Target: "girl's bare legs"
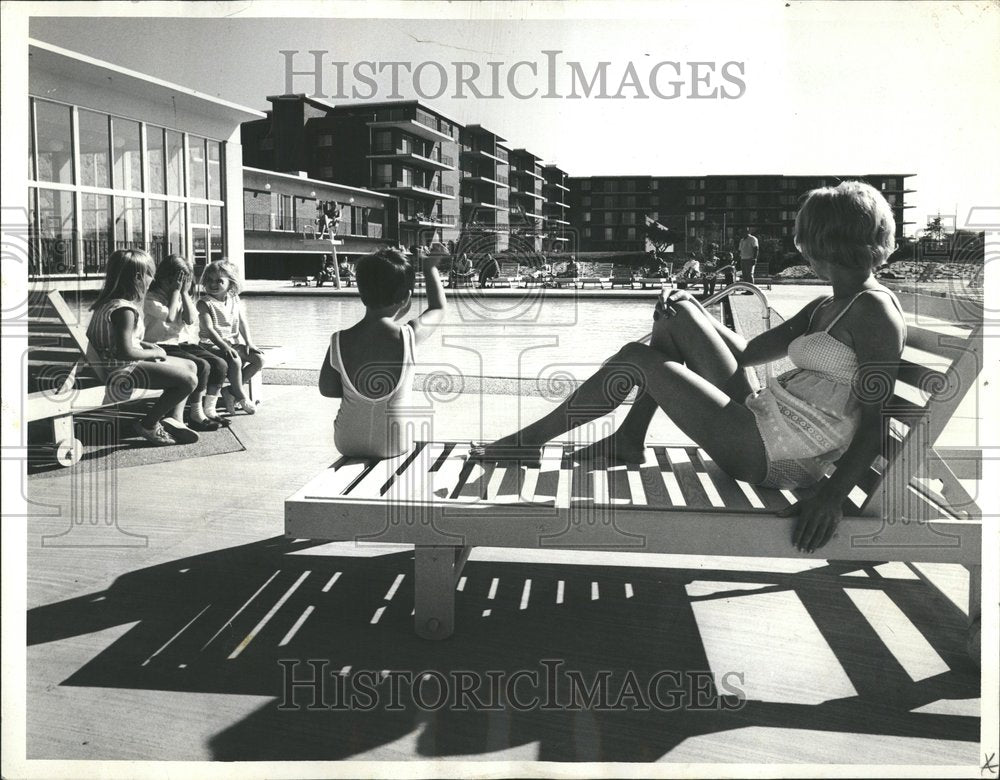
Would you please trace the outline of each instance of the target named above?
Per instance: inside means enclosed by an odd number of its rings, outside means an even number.
[[[747,343],[742,337],[727,329],[721,331],[705,319],[708,315],[699,307],[689,304],[675,305],[678,315],[671,318],[661,317],[655,322],[649,346],[663,355],[664,359],[683,363],[700,375],[718,385],[735,401],[742,403],[751,390],[742,371],[737,370],[734,362],[731,367],[720,347],[725,347],[735,360]],[[642,391],[634,400],[624,420],[613,434],[574,453],[575,457],[582,460],[605,460],[618,463],[641,463],[644,458],[644,445],[649,426],[659,406],[653,397]],[[705,339],[716,343],[705,344]]]
[[[154,402],[146,415],[141,421],[141,425],[148,430],[152,428],[180,404],[181,409],[188,396],[196,389],[198,382],[197,373],[192,362],[169,356],[163,361],[141,361],[133,370],[131,380],[140,388],[162,389],[162,393]]]
[[[739,403],[749,391],[733,353],[743,348],[738,336],[729,343],[694,303],[678,303],[676,317],[658,320],[654,333],[655,348],[633,343],[624,347],[552,412],[521,430],[490,445],[473,448],[472,455],[485,459],[538,459],[541,445],[574,427],[607,414],[622,403],[632,387],[639,385],[641,393],[622,428],[605,448],[613,448],[621,457],[625,450],[641,450],[645,432],[656,408],[663,408],[686,434],[708,450],[720,464],[731,463],[738,472],[764,475],[763,449],[752,413]]]

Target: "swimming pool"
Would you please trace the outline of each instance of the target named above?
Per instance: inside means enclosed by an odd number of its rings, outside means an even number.
[[[558,383],[563,379],[583,379],[625,342],[646,336],[652,326],[653,301],[647,299],[635,301],[551,298],[532,293],[521,298],[483,299],[472,296],[449,299],[446,319],[419,351],[417,373],[442,373],[465,376],[543,378],[544,383]],[[254,339],[261,345],[282,345],[282,357],[276,367],[318,369],[325,355],[332,332],[353,325],[365,312],[359,298],[273,295],[254,295],[244,297]],[[409,316],[415,316],[424,302],[418,298]]]

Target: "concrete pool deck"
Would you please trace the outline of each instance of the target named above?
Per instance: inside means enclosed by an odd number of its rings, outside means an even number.
[[[969,581],[964,568],[945,565],[922,567],[950,596],[940,601],[906,566],[622,553],[476,549],[465,574],[456,635],[442,644],[418,640],[412,632],[412,564],[408,548],[293,543],[283,539],[283,500],[335,458],[331,429],[338,402],[320,397],[312,385],[268,384],[259,414],[233,422],[244,451],[120,469],[96,483],[74,470],[28,482],[27,606],[27,756],[34,759],[231,760],[423,759],[973,765],[979,757],[979,671],[965,658],[963,604]],[[630,670],[644,682],[663,669],[691,680],[734,673],[747,702],[739,708],[555,709],[428,710],[412,705],[349,710],[281,709],[286,660],[325,662],[333,670],[498,672],[508,678],[554,657],[588,678],[607,670],[618,680]],[[441,440],[492,439],[551,408],[551,399],[486,392],[451,396],[434,411],[434,437]],[[86,536],[108,528],[74,528],[79,544],[60,546],[48,538],[65,532],[94,491],[115,536]],[[649,441],[681,443],[685,439],[663,415],[657,415]],[[949,444],[967,441],[977,422],[974,407],[957,417]],[[309,666],[300,663],[295,678],[309,677]],[[886,632],[902,639],[885,645]]]

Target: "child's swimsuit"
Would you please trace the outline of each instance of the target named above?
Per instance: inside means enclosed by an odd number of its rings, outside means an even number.
[[[761,486],[781,488],[803,487],[815,483],[832,470],[832,465],[849,447],[860,422],[861,406],[851,386],[859,365],[853,349],[835,338],[829,332],[850,308],[859,296],[867,292],[887,293],[902,315],[897,299],[888,290],[875,288],[858,293],[824,331],[803,334],[789,344],[788,357],[796,367],[776,378],[774,382],[746,399],[746,405],[754,414],[768,458],[768,472]],[[810,327],[816,312],[825,302],[814,309],[809,322]]]
[[[403,352],[402,365],[398,381],[388,393],[375,398],[359,391],[351,381],[344,366],[340,350],[339,332],[332,334],[329,355],[330,365],[340,374],[342,386],[342,400],[335,422],[335,445],[342,454],[354,457],[384,458],[393,457],[409,449],[412,437],[412,426],[407,424],[410,408],[409,402],[414,368],[414,332],[410,324],[402,326]],[[377,393],[386,388],[394,375],[385,364],[373,363],[365,367],[357,377],[362,389]]]

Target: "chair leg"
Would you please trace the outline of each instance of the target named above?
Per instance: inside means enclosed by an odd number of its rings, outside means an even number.
[[[58,417],[53,417],[51,421],[52,425],[54,449],[54,457],[60,466],[70,466],[76,464],[82,458],[82,443],[75,437],[73,415],[65,415]]]
[[[980,565],[973,565],[968,567],[969,571],[969,626],[967,640],[967,650],[970,658],[979,664],[981,656],[981,605],[982,571]]]
[[[415,631],[421,638],[438,640],[448,638],[454,632],[454,614],[456,575],[455,547],[437,546],[416,546],[415,551],[415,590],[414,601]]]

